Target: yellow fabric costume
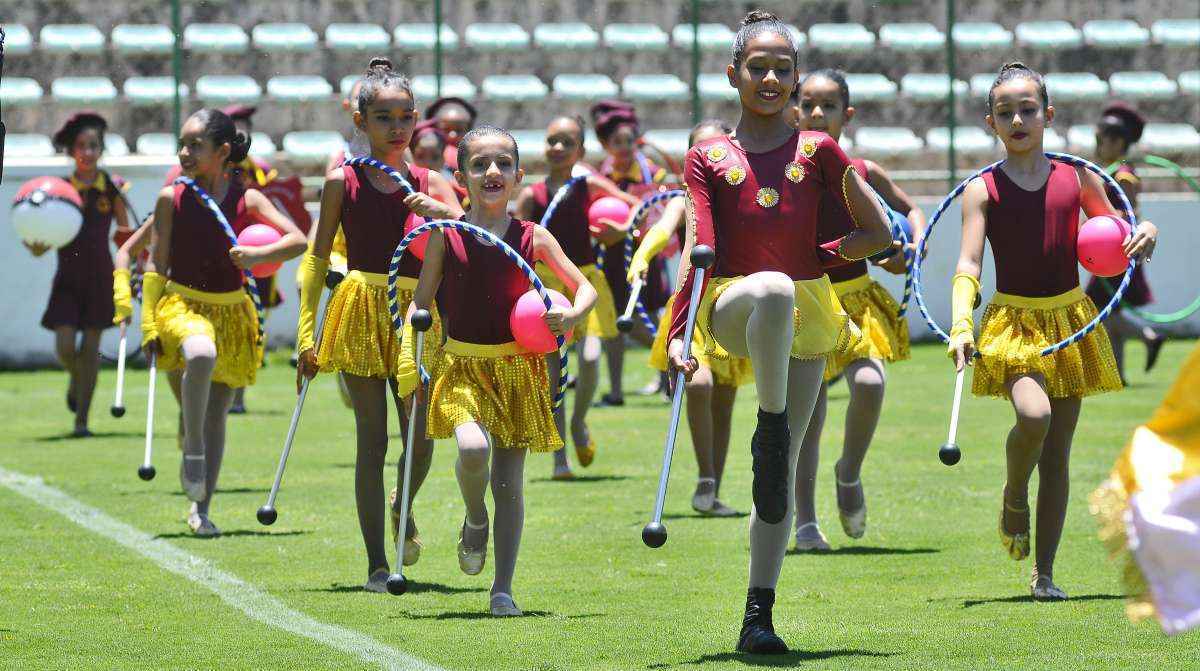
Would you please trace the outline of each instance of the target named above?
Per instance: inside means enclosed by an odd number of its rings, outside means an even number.
[[[910,357],[908,321],[898,315],[900,306],[883,286],[868,275],[864,275],[855,279],[833,283],[833,289],[852,322],[859,327],[862,336],[857,344],[845,351],[832,353],[828,358],[825,373],[825,380],[829,381],[842,373],[847,365],[855,360],[868,358],[889,362],[904,360]]]
[[[709,368],[713,376],[714,384],[722,386],[740,386],[754,381],[751,360],[747,357],[740,357],[731,355],[725,359],[706,356],[704,340],[698,328],[693,333],[691,353],[702,366]],[[665,307],[650,351],[649,362],[652,367],[662,372],[668,370],[667,345],[667,338],[670,327],[672,307],[675,299],[672,295]]]
[[[206,292],[168,281],[163,296],[157,303],[155,314],[155,324],[162,351],[158,361],[158,369],[166,371],[181,369],[185,366],[181,343],[188,337],[198,335],[208,336],[215,343],[217,355],[212,381],[236,388],[254,384],[257,370],[263,358],[262,342],[258,337],[257,315],[252,300],[244,290],[225,292]]]

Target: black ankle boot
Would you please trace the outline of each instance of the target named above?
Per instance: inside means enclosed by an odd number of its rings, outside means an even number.
[[[757,427],[751,443],[753,479],[752,494],[757,516],[763,521],[772,524],[780,523],[786,515],[788,496],[788,456],[790,441],[790,434],[787,422],[787,411],[780,413],[771,413],[759,409]]]
[[[772,609],[775,599],[775,590],[766,588],[749,588],[745,612],[737,649],[740,652],[755,654],[785,654],[789,651],[785,642],[775,634],[772,621]]]

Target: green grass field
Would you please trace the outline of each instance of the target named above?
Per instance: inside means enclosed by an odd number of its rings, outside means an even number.
[[[632,398],[624,409],[596,409],[590,422],[601,452],[576,483],[551,482],[549,456],[530,457],[526,471],[527,514],[514,595],[528,617],[498,620],[486,615],[491,567],[475,578],[459,573],[454,550],[463,509],[453,474],[454,447],[439,443],[431,476],[415,507],[426,550],[408,574],[414,589],[402,597],[361,592],[367,569],[353,506],[353,415],[340,404],[331,376],[320,377],[311,392],[278,504],[279,522],[262,528],[253,515],[266,496],[294,400],[293,370],[276,354],[248,396],[249,415],[229,419],[229,446],[212,517],[226,534],[216,541],[191,538],[184,522],[187,505],[178,485],[174,403],[160,377],[156,426],[156,481],[139,481],[147,372],[130,372],[124,419],[108,417],[115,374],[104,370],[93,413],[94,439],[66,439],[72,421],[63,404],[66,375],[55,371],[0,373],[0,397],[7,431],[0,441],[0,468],[29,476],[235,576],[311,619],[345,628],[444,669],[731,669],[762,665],[822,669],[1196,669],[1200,633],[1168,640],[1152,622],[1132,627],[1124,617],[1121,589],[1087,511],[1087,495],[1101,482],[1133,428],[1155,408],[1192,343],[1169,343],[1153,376],[1140,374],[1141,354],[1131,349],[1132,389],[1086,401],[1075,443],[1072,502],[1054,578],[1073,598],[1061,604],[1037,604],[1028,599],[1030,560],[1014,563],[1003,553],[995,530],[1003,478],[1003,439],[1012,413],[1002,400],[966,399],[959,438],[964,460],[952,469],[939,464],[935,451],[944,438],[953,378],[940,347],[916,347],[913,360],[892,368],[883,421],[863,474],[870,514],[867,536],[854,542],[842,536],[834,505],[832,465],[841,440],[845,387],[833,391],[818,500],[823,525],[836,550],[824,556],[788,555],[780,585],[775,626],[795,651],[784,658],[747,658],[733,653],[744,599],[748,552],[746,519],[699,519],[688,507],[695,471],[686,430],[682,431],[666,513],[671,540],[659,551],[643,547],[639,533],[652,507],[668,408],[660,399]],[[364,658],[253,618],[218,595],[19,493],[0,473],[0,543],[0,669],[144,668],[281,669],[370,668]],[[747,387],[738,402],[734,441],[722,497],[735,508],[750,509],[748,439],[753,427],[753,390]],[[631,364],[628,385],[639,385],[650,376],[646,368]]]

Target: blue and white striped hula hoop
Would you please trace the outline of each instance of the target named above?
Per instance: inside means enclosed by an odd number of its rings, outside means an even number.
[[[363,156],[345,160],[342,165],[359,166],[369,166],[378,169],[386,174],[396,182],[406,194],[411,194],[416,192],[410,182],[396,169],[376,159],[369,156]]]
[[[223,212],[212,197],[192,179],[186,176],[180,176],[175,179],[173,183],[182,184],[191,189],[201,201],[214,215],[228,239],[231,246],[238,246],[237,237]],[[246,289],[250,296],[256,311],[259,343],[263,341],[265,316],[260,292],[255,278],[249,269],[242,269]]]
[[[887,215],[891,229],[893,239],[901,241],[905,264],[905,280],[903,297],[898,310],[897,316],[902,317],[906,316],[907,309],[912,293],[914,269],[913,259],[914,255],[907,245],[911,242],[906,234],[895,218],[890,215],[894,211],[877,191],[872,188],[871,190]]]
[[[389,310],[394,328],[398,334],[402,334],[405,315],[400,313],[397,297],[398,292],[396,285],[400,261],[407,247],[418,237],[433,230],[452,229],[472,234],[495,246],[519,267],[541,299],[547,310],[552,308],[553,304],[546,289],[534,270],[523,257],[500,238],[483,228],[462,221],[442,219],[429,221],[415,228],[403,237],[392,256],[388,271],[387,293]],[[559,354],[559,376],[558,385],[553,398],[554,410],[562,407],[566,387],[567,369],[567,351],[564,337],[556,337]]]
[[[546,209],[539,222],[540,227],[547,228],[557,209],[561,203],[569,194],[572,188],[577,184],[581,182],[586,182],[587,175],[580,175],[569,179],[558,189],[553,197],[549,202]]]
[[[998,168],[1004,161],[998,161],[979,170],[958,184],[942,201],[930,219],[916,255],[913,274],[914,294],[918,306],[929,328],[944,342],[949,342],[949,335],[937,325],[928,311],[921,288],[922,276],[922,262],[931,232],[951,203],[960,196],[971,181]],[[1130,283],[1136,260],[1130,259],[1122,280],[1108,303],[1091,322],[1069,337],[1042,350],[1041,355],[1046,356],[1059,351],[1079,341],[1095,329],[1119,304]],[[1045,152],[1047,159],[1062,161],[1077,167],[1082,167],[1098,175],[1110,185],[1119,196],[1120,206],[1133,231],[1137,229],[1138,224],[1132,207],[1119,184],[1100,167],[1085,159],[1064,153]]]

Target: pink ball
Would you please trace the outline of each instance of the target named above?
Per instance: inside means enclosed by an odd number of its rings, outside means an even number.
[[[1129,224],[1120,218],[1104,215],[1088,219],[1079,229],[1077,239],[1077,253],[1080,262],[1091,274],[1102,277],[1110,277],[1120,275],[1127,267],[1129,260],[1123,249],[1124,244],[1131,231]]]
[[[278,242],[282,237],[281,233],[274,228],[264,224],[251,224],[241,231],[238,236],[238,246],[259,247]],[[266,278],[275,274],[283,264],[277,262],[273,263],[262,263],[251,267],[251,273],[256,278]]]
[[[521,296],[511,311],[509,320],[510,328],[517,343],[526,350],[540,354],[550,353],[557,349],[556,339],[542,318],[546,311],[545,306],[539,294],[534,290],[530,290]],[[546,289],[554,305],[566,308],[571,307],[571,302],[560,293],[551,289]],[[566,338],[571,338],[571,333],[567,333]]]
[[[602,227],[600,220],[604,219],[614,221],[618,223],[624,223],[630,215],[630,205],[616,197],[607,196],[598,199],[591,204],[588,209],[589,227],[593,234],[600,231]]]
[[[411,253],[418,259],[423,261],[426,248],[429,236],[428,232],[419,236],[406,247],[406,253]],[[425,219],[411,212],[409,216],[406,220],[404,228],[404,234],[406,235],[416,228],[426,223]]]

